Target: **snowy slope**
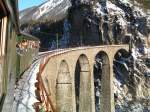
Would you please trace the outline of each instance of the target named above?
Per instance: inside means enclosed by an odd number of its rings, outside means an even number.
[[[24,10],[20,12],[19,19],[21,19],[26,15],[32,11],[32,10],[36,8],[36,6],[32,7],[31,7]]]
[[[71,2],[68,0],[48,0],[48,1],[38,6],[27,9],[20,12],[20,17],[21,23],[26,23],[30,21],[31,20],[51,20],[55,21],[56,19],[56,21],[65,17],[67,13],[67,9],[71,6]]]

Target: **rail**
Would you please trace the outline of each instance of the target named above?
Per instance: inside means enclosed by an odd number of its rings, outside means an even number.
[[[34,105],[34,107],[36,111],[37,112],[43,111],[48,112],[56,112],[56,109],[55,109],[51,99],[49,95],[46,90],[46,89],[42,80],[42,76],[41,75],[43,71],[43,64],[40,64],[39,72],[37,74],[37,84],[36,82],[35,86],[37,89],[35,92],[38,100],[40,101],[38,103],[37,101]],[[35,60],[45,57],[46,57],[51,53],[53,52],[42,52],[44,53],[39,53],[38,58],[37,56]],[[44,60],[43,62],[45,62]]]
[[[40,102],[35,103],[35,106],[36,112],[40,112],[38,111],[43,110],[46,112],[56,112],[56,109],[55,109],[51,99],[48,93],[47,92],[42,80],[42,78],[40,74],[40,72],[39,72],[38,76],[38,80],[37,78],[38,82],[36,84],[37,89],[36,94],[38,98],[38,99]]]

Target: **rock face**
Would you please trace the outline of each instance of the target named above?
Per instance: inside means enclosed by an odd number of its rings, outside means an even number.
[[[75,45],[90,45],[99,44],[100,40],[99,28],[98,21],[99,21],[98,18],[96,18],[95,14],[94,16],[91,9],[89,5],[85,4],[81,5],[74,7],[69,10],[69,20],[71,25],[71,29],[70,44],[74,46]]]
[[[130,3],[125,3],[119,0],[115,0],[115,2],[113,3],[109,1],[105,0],[107,1],[100,1],[102,2],[94,1],[93,2],[93,3],[87,1],[85,2],[73,2],[73,7],[71,7],[69,15],[69,19],[71,23],[72,27],[71,32],[72,33],[71,40],[74,41],[73,44],[81,41],[83,44],[88,45],[93,43],[96,44],[115,44],[128,43],[132,41],[132,39],[137,47],[139,45],[139,41],[144,41],[147,39],[149,32],[148,19],[143,11],[137,7],[132,8],[132,4]]]
[[[114,67],[116,68],[114,72],[115,74],[114,86],[115,92],[115,98],[116,112],[148,112],[150,109],[150,94],[149,89],[150,91],[150,86],[148,81],[150,80],[149,73],[149,69],[144,63],[142,60],[137,58],[138,59],[132,57],[130,54],[128,58],[120,57],[114,61]],[[134,55],[133,53],[132,55]]]

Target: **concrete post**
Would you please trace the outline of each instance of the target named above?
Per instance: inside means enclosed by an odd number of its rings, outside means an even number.
[[[80,89],[79,104],[79,112],[92,112],[92,106],[91,95],[91,91],[90,76],[90,72],[88,71],[81,71],[80,74]]]
[[[94,79],[93,66],[91,66],[90,72],[91,74],[91,100],[92,108],[91,106],[92,110],[91,112],[95,112],[95,96],[94,87],[95,89],[94,84]],[[93,65],[94,64],[90,64],[92,65]]]
[[[67,66],[66,62],[62,62],[59,72],[57,80],[56,89],[56,108],[57,112],[73,112],[72,97],[72,85],[71,81],[70,72],[68,72],[68,64]]]
[[[57,104],[56,102],[57,105],[56,106],[57,112],[73,112],[72,101],[72,84],[70,83],[58,83],[57,85],[56,100]]]
[[[113,59],[111,59],[112,62],[110,62],[110,112],[115,112],[115,108],[114,99],[114,82],[113,84],[114,78],[113,67]]]
[[[113,86],[113,67],[111,63],[109,64],[111,65],[105,65],[103,66],[102,81],[102,88],[101,103],[101,112],[114,112],[114,101]]]

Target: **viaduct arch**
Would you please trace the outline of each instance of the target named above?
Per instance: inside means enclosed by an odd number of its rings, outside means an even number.
[[[72,110],[72,85],[70,74],[68,65],[66,61],[64,60],[63,60],[60,65],[57,77],[56,86],[56,105],[57,103],[56,107],[57,105],[56,109],[58,112],[62,111],[63,112],[71,112]]]
[[[95,62],[93,74],[94,76],[94,84],[95,100],[95,110],[96,112],[100,112],[100,111],[104,112],[106,108],[112,108],[108,106],[111,106],[107,104],[109,104],[109,102],[110,98],[111,100],[110,96],[111,92],[109,88],[110,84],[108,83],[111,83],[107,80],[110,80],[110,63],[109,58],[106,52],[104,51],[100,51],[95,57]]]
[[[75,90],[76,106],[76,111],[79,112],[91,112],[92,110],[91,103],[92,105],[91,101],[92,97],[91,99],[91,83],[90,85],[91,80],[90,80],[91,78],[89,62],[87,56],[83,54],[81,54],[78,59],[77,64],[76,62],[75,77]]]
[[[108,46],[109,45],[105,46],[85,47],[80,48],[61,50],[52,54],[45,58],[46,59],[44,68],[41,73],[44,85],[47,86],[45,80],[46,79],[50,82],[48,87],[46,87],[48,93],[51,93],[50,96],[54,106],[58,111],[59,112],[64,112],[64,108],[66,112],[97,112],[96,108],[97,100],[101,99],[100,100],[99,103],[100,101],[99,109],[100,107],[100,112],[114,112],[115,107],[114,106],[114,95],[113,82],[114,78],[113,73],[113,62],[117,52],[121,49],[125,51],[129,51],[129,46],[125,45],[112,45]],[[101,87],[101,93],[97,99],[96,97],[96,90],[95,92],[96,84],[95,79],[100,79]],[[102,63],[101,67],[102,69],[96,75],[94,72],[95,68],[94,68],[96,61],[97,57]]]

